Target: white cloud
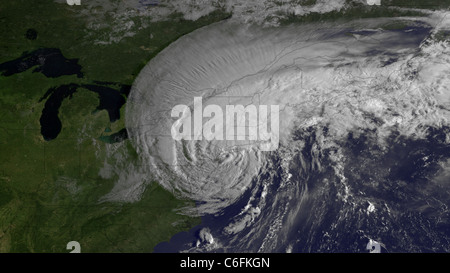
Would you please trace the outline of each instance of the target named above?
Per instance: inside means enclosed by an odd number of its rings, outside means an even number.
[[[249,186],[266,163],[267,155],[251,145],[241,146],[228,142],[188,141],[182,144],[170,138],[170,129],[173,121],[167,113],[177,104],[189,105],[195,96],[203,96],[204,106],[218,96],[250,98],[262,105],[280,105],[280,141],[287,147],[292,147],[290,134],[301,126],[327,124],[329,131],[326,143],[347,135],[349,131],[358,128],[377,129],[380,145],[393,128],[406,135],[424,136],[424,125],[439,125],[448,118],[448,113],[440,108],[436,96],[450,97],[447,87],[450,83],[447,58],[450,49],[443,44],[422,46],[423,55],[416,55],[417,46],[408,39],[408,33],[395,32],[398,42],[390,47],[392,33],[380,30],[372,32],[370,44],[364,39],[356,40],[339,30],[349,29],[349,25],[335,25],[331,28],[324,24],[301,26],[292,26],[275,29],[244,25],[233,22],[222,22],[202,29],[180,39],[158,55],[143,70],[137,79],[127,104],[127,127],[136,129],[129,134],[142,156],[148,163],[148,173],[154,174],[164,187],[178,192],[184,197],[205,202],[197,208],[199,213],[214,213],[236,201]],[[372,54],[377,49],[398,58],[387,66],[384,54]],[[351,191],[342,176],[345,192],[342,198],[346,200]],[[365,30],[372,24],[381,20],[364,22]],[[234,227],[238,229],[247,224],[245,219]],[[216,160],[224,154],[230,158],[226,161]],[[381,122],[374,122],[373,117],[377,117]],[[187,160],[186,153],[190,154],[191,160]]]

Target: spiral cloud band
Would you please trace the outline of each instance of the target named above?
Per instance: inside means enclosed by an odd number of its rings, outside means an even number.
[[[403,134],[420,136],[423,124],[440,124],[449,116],[442,106],[449,103],[449,98],[443,86],[449,82],[449,70],[447,66],[422,62],[423,58],[441,59],[449,57],[445,52],[450,51],[443,45],[425,46],[422,42],[431,28],[427,22],[416,22],[410,31],[387,31],[379,28],[380,23],[389,23],[387,19],[374,21],[364,20],[364,29],[357,28],[359,23],[295,25],[274,28],[239,24],[228,21],[207,26],[177,40],[149,62],[135,81],[126,107],[126,124],[131,141],[141,157],[148,173],[163,186],[180,196],[197,201],[196,208],[188,211],[195,214],[216,213],[238,200],[253,183],[257,183],[259,174],[270,165],[268,158],[275,155],[285,159],[302,145],[302,140],[292,137],[296,131],[314,126],[326,125],[328,133],[321,138],[322,148],[336,145],[336,141],[355,128],[377,128],[378,141],[382,146],[383,138],[394,129]],[[227,128],[226,114],[219,116],[216,106],[223,110],[232,105],[246,107],[279,106],[279,133],[276,137],[277,149],[262,149],[261,144],[266,142],[250,138],[205,137],[204,128],[189,131],[196,119],[204,125],[214,117],[226,122],[220,134]],[[172,132],[180,132],[181,124],[192,137],[183,137]],[[252,129],[250,122],[243,122],[247,136]],[[275,123],[260,119],[257,125]],[[196,102],[201,97],[201,107]],[[419,73],[419,70],[433,73]]]

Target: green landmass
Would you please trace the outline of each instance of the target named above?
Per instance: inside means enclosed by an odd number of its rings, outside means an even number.
[[[145,190],[140,201],[132,203],[98,201],[112,190],[118,175],[104,178],[98,173],[105,163],[112,160],[106,151],[113,145],[124,145],[130,161],[138,160],[128,140],[122,140],[124,125],[124,106],[121,110],[121,119],[111,124],[106,110],[96,111],[99,101],[97,94],[81,88],[69,99],[65,99],[60,108],[59,117],[63,125],[61,132],[55,140],[45,141],[41,135],[39,119],[46,100],[38,102],[49,88],[71,83],[86,84],[96,81],[107,81],[130,85],[141,68],[162,49],[181,36],[203,26],[230,16],[223,12],[214,12],[195,21],[185,21],[176,13],[167,21],[151,23],[133,36],[124,38],[119,42],[103,45],[94,44],[92,40],[86,40],[86,21],[78,14],[84,6],[70,6],[49,0],[41,1],[18,0],[0,2],[0,32],[2,33],[0,63],[12,60],[38,48],[59,48],[67,59],[78,58],[85,77],[67,76],[47,79],[42,73],[33,73],[32,69],[7,77],[0,75],[0,252],[70,252],[66,248],[68,241],[79,241],[82,252],[151,252],[157,243],[169,240],[173,234],[190,228],[199,223],[199,219],[181,215],[176,212],[178,208],[194,204],[188,201],[179,200],[155,183],[151,183]],[[37,36],[35,40],[27,39],[25,35],[30,28],[36,30]],[[105,36],[109,30],[104,28]]]
[[[97,94],[81,88],[69,99],[64,100],[60,108],[59,117],[63,125],[61,132],[55,140],[45,141],[40,132],[39,119],[45,103],[38,101],[49,88],[71,83],[92,84],[95,80],[130,85],[144,65],[161,50],[181,36],[201,27],[227,18],[231,15],[223,11],[216,11],[195,21],[184,20],[180,14],[172,14],[167,21],[151,22],[132,36],[109,44],[95,44],[87,33],[87,22],[80,14],[84,6],[70,6],[49,0],[34,1],[26,0],[0,1],[0,31],[2,35],[0,42],[0,63],[12,60],[38,48],[59,48],[67,59],[78,58],[84,74],[84,78],[78,78],[74,75],[49,79],[40,73],[33,73],[32,69],[7,77],[0,75],[0,252],[69,252],[65,245],[70,241],[79,241],[82,252],[151,252],[157,243],[168,240],[173,234],[190,228],[199,223],[199,218],[192,218],[178,214],[176,209],[193,204],[188,201],[176,199],[173,194],[163,189],[156,182],[147,186],[140,200],[134,203],[98,201],[112,190],[117,179],[117,175],[106,177],[99,174],[105,162],[114,162],[108,151],[121,144],[131,163],[139,161],[128,140],[123,140],[124,118],[124,106],[121,110],[121,119],[111,123],[105,110],[96,111],[99,101]],[[335,20],[350,20],[360,18],[416,16],[424,15],[420,10],[402,9],[397,7],[430,8],[449,8],[450,1],[417,1],[385,0],[381,6],[354,5],[343,11],[335,11],[323,14],[313,13],[301,17],[292,15],[282,20],[282,24],[315,22]],[[114,19],[105,15],[107,27],[98,30],[97,36],[107,36],[114,26]],[[402,29],[405,25],[401,20],[382,26],[388,29]],[[450,36],[448,32],[439,32],[436,39],[448,40]],[[314,5],[316,0],[298,0],[305,5]]]

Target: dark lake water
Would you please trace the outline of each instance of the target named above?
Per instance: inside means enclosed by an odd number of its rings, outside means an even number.
[[[40,120],[41,128],[41,132],[45,140],[49,141],[57,137],[63,127],[58,116],[60,107],[64,99],[70,99],[75,92],[80,88],[84,88],[98,94],[99,104],[95,110],[107,110],[109,117],[111,123],[119,119],[120,119],[120,109],[125,103],[125,98],[120,88],[119,90],[110,87],[90,84],[69,84],[52,88],[51,87],[40,100],[41,101],[46,100],[45,105]]]
[[[73,94],[81,88],[84,88],[97,94],[99,99],[99,104],[95,110],[107,110],[109,117],[111,123],[120,119],[120,108],[125,104],[126,98],[130,92],[131,86],[118,83],[110,82],[95,81],[91,84],[77,84],[73,83],[49,88],[39,101],[46,101],[40,119],[41,133],[45,140],[49,141],[56,138],[62,129],[62,124],[58,116],[61,105],[64,100],[72,98]],[[0,64],[0,71],[3,76],[11,76],[25,71],[29,69],[34,68],[33,72],[39,72],[49,78],[55,78],[70,75],[76,75],[80,78],[83,78],[82,67],[78,63],[78,59],[68,59],[63,56],[61,50],[54,48],[40,48],[30,52],[24,52],[19,58]],[[105,139],[111,142],[116,142],[128,136],[121,131]],[[27,31],[27,37],[31,39],[37,35],[32,29]]]
[[[64,57],[60,49],[54,48],[40,48],[30,52],[24,52],[19,58],[0,64],[0,71],[3,76],[9,76],[26,71],[31,68],[35,67],[34,72],[39,72],[50,78],[54,78],[66,75],[77,75],[77,77],[82,78],[83,74],[81,71],[82,66],[78,64],[78,59],[68,59]]]

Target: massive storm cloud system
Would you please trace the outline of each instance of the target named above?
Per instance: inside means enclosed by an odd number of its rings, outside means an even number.
[[[368,239],[379,241],[387,250],[420,251],[450,251],[450,229],[448,206],[450,198],[449,168],[450,52],[449,45],[434,39],[435,33],[449,23],[442,19],[403,18],[403,28],[389,30],[380,26],[391,24],[395,19],[371,19],[340,23],[317,23],[269,27],[225,21],[202,28],[182,37],[162,51],[145,66],[134,83],[126,107],[126,124],[129,136],[142,162],[140,171],[181,198],[196,201],[196,206],[184,208],[181,213],[202,216],[203,232],[209,239],[177,249],[183,251],[258,251],[262,252],[345,251],[363,251]],[[175,105],[187,105],[193,114],[210,105],[256,105],[279,105],[279,146],[271,152],[261,149],[261,140],[175,140],[170,133],[176,119],[171,114]],[[194,97],[201,97],[203,104],[201,109],[194,107]]]

